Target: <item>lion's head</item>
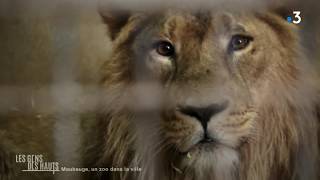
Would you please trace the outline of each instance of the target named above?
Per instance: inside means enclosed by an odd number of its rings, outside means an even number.
[[[109,33],[114,45],[112,54],[103,67],[102,87],[106,90],[107,98],[103,99],[103,116],[97,129],[102,138],[100,146],[105,149],[97,159],[98,163],[115,167],[128,166],[140,166],[143,171],[136,176],[142,179],[199,179],[230,180],[234,179],[251,180],[291,179],[300,178],[314,179],[317,156],[317,124],[314,109],[315,90],[310,67],[301,53],[297,33],[297,27],[271,11],[222,11],[218,8],[213,10],[169,9],[150,12],[127,13],[129,11],[102,11],[103,20],[108,25]],[[131,177],[130,173],[124,172],[113,176],[125,178]]]

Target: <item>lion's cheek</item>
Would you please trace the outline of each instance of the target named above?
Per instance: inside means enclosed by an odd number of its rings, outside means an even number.
[[[175,117],[167,121],[163,125],[164,132],[165,138],[169,144],[176,148],[181,152],[185,152],[196,142],[201,138],[202,130],[201,124],[191,118],[182,118],[178,116]]]
[[[254,130],[256,121],[258,116],[256,112],[252,110],[253,111],[249,110],[247,112],[242,114],[236,115],[229,115],[227,118],[220,121],[219,120],[209,123],[208,128],[209,133],[213,134],[216,138],[218,142],[229,147],[236,148],[241,145],[242,142],[247,139],[251,138],[254,134]]]

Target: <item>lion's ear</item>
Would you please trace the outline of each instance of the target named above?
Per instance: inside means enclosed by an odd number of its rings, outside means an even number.
[[[273,10],[274,13],[281,17],[285,20],[288,16],[292,15],[292,11],[293,12],[291,8],[282,6],[283,7],[278,7],[274,9]]]
[[[297,1],[291,0],[293,1],[284,1],[281,3],[273,3],[275,4],[271,5],[271,9],[274,13],[283,18],[283,20],[288,21],[288,17],[292,17],[290,18],[294,19],[294,11],[300,10],[299,7],[300,7]]]
[[[104,23],[107,25],[110,38],[113,40],[117,37],[118,34],[125,25],[126,25],[131,14],[130,14],[129,10],[127,10],[111,6],[101,5],[103,6],[99,6],[99,13]]]

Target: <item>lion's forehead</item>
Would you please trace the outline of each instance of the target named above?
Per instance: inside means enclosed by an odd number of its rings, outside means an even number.
[[[248,12],[223,12],[201,11],[179,11],[169,10],[164,12],[157,14],[152,15],[147,18],[150,23],[148,27],[152,26],[151,29],[154,28],[156,29],[160,36],[164,36],[174,40],[178,38],[181,40],[186,39],[195,38],[200,39],[204,39],[205,34],[208,32],[224,33],[220,31],[231,31],[238,28],[252,28],[252,27],[257,19],[256,15],[253,11],[252,13]]]

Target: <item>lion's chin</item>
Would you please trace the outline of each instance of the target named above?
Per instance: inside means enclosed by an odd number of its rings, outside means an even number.
[[[196,177],[195,179],[232,180],[234,179],[233,175],[234,175],[238,168],[239,160],[239,153],[234,149],[220,144],[210,143],[198,143],[191,148],[188,152],[181,153],[180,161],[174,163],[174,169],[177,169],[182,172],[187,174],[192,172],[192,176]],[[183,170],[189,170],[187,172]]]

